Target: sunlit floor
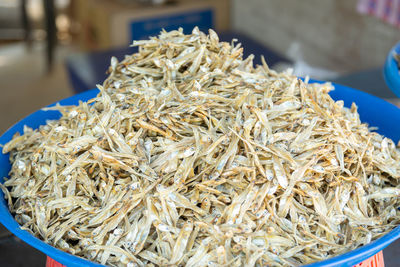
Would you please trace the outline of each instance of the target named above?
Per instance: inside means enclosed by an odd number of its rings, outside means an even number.
[[[42,107],[73,94],[73,92],[69,85],[64,65],[64,60],[65,56],[72,48],[60,47],[56,50],[54,66],[51,72],[47,72],[46,67],[45,49],[44,44],[39,43],[34,45],[28,52],[24,43],[19,43],[4,46],[0,46],[0,132],[3,132],[14,123],[36,110]]]

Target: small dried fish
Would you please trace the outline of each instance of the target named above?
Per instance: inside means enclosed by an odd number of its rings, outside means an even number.
[[[263,58],[261,66],[253,66],[253,55],[243,60],[241,44],[221,42],[213,30],[207,35],[194,28],[192,34],[184,35],[182,29],[169,32],[162,31],[158,37],[133,42],[133,46],[139,46],[139,52],[125,57],[121,62],[112,57],[108,77],[104,82],[97,97],[77,106],[56,106],[49,109],[62,112],[61,119],[51,121],[35,130],[25,127],[23,135],[16,135],[3,148],[3,153],[10,153],[12,169],[2,186],[9,208],[22,228],[58,248],[93,261],[113,266],[295,266],[319,261],[356,248],[374,240],[400,224],[400,164],[400,150],[392,141],[370,131],[367,125],[360,122],[356,106],[345,108],[342,101],[333,101],[327,93],[334,88],[329,84],[312,84],[304,82],[287,72],[278,73],[270,69]]]

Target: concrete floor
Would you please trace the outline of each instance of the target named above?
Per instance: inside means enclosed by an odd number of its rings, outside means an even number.
[[[64,57],[74,49],[66,47],[60,47],[57,52],[53,72],[47,73],[44,57],[44,49],[43,45],[35,45],[29,53],[22,43],[10,45],[0,47],[0,82],[1,86],[0,90],[0,133],[4,132],[10,126],[27,115],[40,108],[56,101],[72,95],[72,90],[69,85],[64,66]],[[0,266],[25,266],[40,267],[45,266],[45,255],[16,238],[12,237],[7,239],[1,239],[9,232],[0,224]],[[400,239],[391,245],[384,251],[385,262],[387,267],[395,267],[400,266]]]
[[[34,45],[30,51],[27,51],[23,43],[8,45],[0,47],[0,79],[1,83],[0,94],[0,132],[3,132],[14,123],[33,112],[42,107],[69,96],[73,93],[69,86],[63,62],[66,54],[71,50],[70,48],[60,47],[57,52],[54,67],[52,71],[47,74],[46,67],[44,46],[41,44]]]

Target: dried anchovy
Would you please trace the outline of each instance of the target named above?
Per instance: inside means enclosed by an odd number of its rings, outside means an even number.
[[[61,119],[52,121],[36,130],[25,127],[23,136],[16,135],[3,149],[3,153],[10,152],[12,169],[2,188],[8,201],[10,210],[22,227],[51,245],[75,255],[110,266],[148,266],[175,265],[198,266],[294,266],[315,262],[355,249],[383,235],[400,223],[399,201],[400,151],[391,140],[369,130],[368,126],[360,122],[356,106],[345,108],[342,101],[333,101],[327,93],[335,88],[330,84],[311,84],[286,72],[278,73],[268,68],[264,60],[261,66],[253,67],[252,56],[243,60],[240,44],[220,42],[214,30],[207,35],[195,28],[189,36],[180,30],[162,33],[157,37],[133,43],[140,51],[119,62],[112,57],[108,78],[104,82],[97,97],[78,106],[54,107],[62,113]]]

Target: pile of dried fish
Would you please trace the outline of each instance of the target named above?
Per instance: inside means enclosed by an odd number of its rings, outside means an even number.
[[[318,261],[352,250],[381,236],[400,224],[400,185],[400,151],[392,141],[369,130],[367,125],[360,122],[356,106],[344,109],[342,101],[334,102],[327,93],[334,88],[329,84],[312,84],[304,82],[287,72],[279,73],[269,69],[264,60],[262,66],[253,67],[252,56],[243,60],[240,44],[220,42],[214,30],[207,35],[195,28],[191,35],[184,35],[182,30],[161,33],[158,37],[134,42],[140,52],[126,57],[122,62],[112,59],[108,77],[104,82],[97,97],[78,106],[58,106],[52,109],[60,110],[62,117],[35,130],[25,127],[24,134],[15,137],[3,147],[3,153],[10,152],[12,169],[2,188],[6,195],[10,209],[21,226],[46,242],[72,254],[113,266],[185,265],[190,266],[274,266],[299,265]]]

